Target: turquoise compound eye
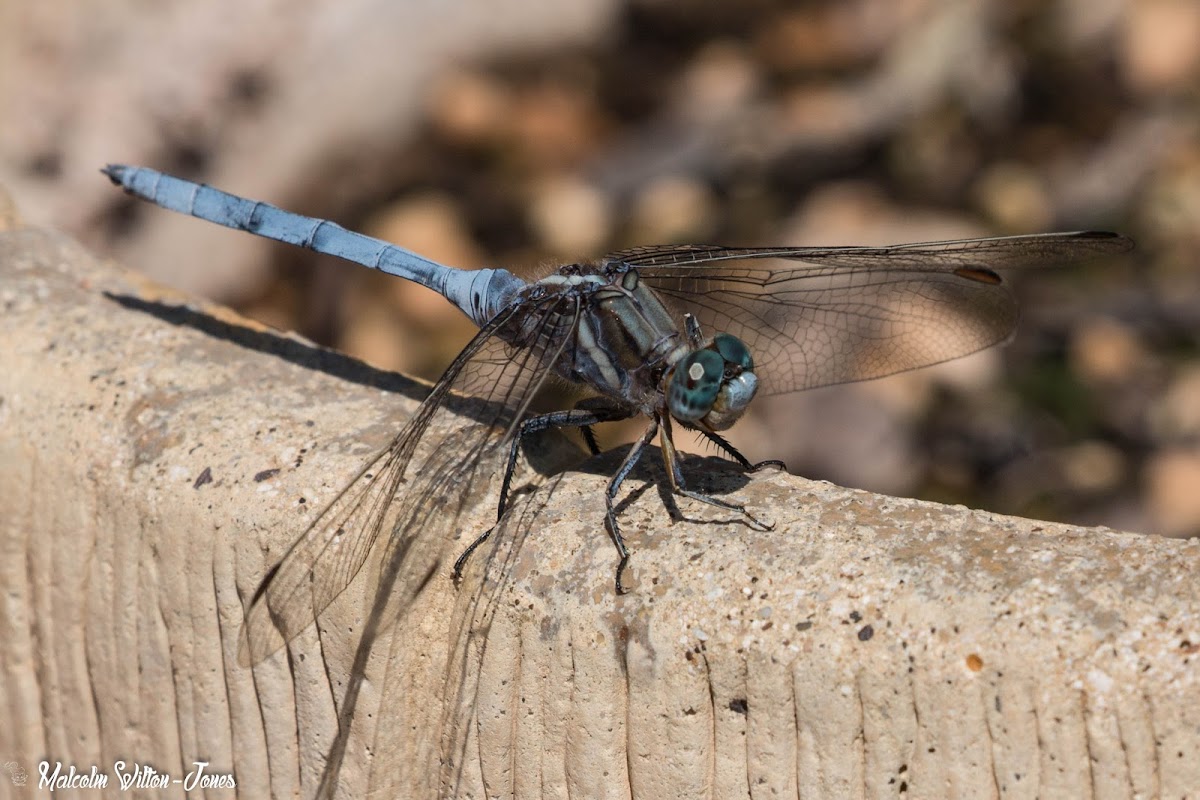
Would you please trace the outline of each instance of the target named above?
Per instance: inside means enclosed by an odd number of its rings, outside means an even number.
[[[670,385],[668,399],[671,415],[681,421],[694,422],[704,417],[712,408],[722,384],[724,368],[724,358],[713,350],[703,349],[691,353],[676,366]]]
[[[714,337],[712,346],[725,361],[739,366],[744,371],[753,371],[753,359],[749,350],[741,340],[729,334],[722,333]]]

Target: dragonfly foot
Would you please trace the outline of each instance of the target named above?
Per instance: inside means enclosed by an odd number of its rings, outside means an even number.
[[[494,527],[487,530],[470,544],[455,561],[452,572],[452,579],[457,586],[461,582],[463,568],[466,562],[475,550],[489,538],[494,529]]]
[[[748,525],[755,530],[764,531],[770,531],[774,529],[776,523],[772,520],[761,520],[743,508],[742,512]]]
[[[615,590],[617,595],[622,595],[627,594],[629,590],[624,587],[622,581],[622,575],[629,559],[629,555],[627,551],[621,558],[615,572]]]

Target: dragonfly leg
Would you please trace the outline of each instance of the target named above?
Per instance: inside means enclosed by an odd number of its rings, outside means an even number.
[[[613,421],[629,418],[633,413],[613,404],[604,398],[598,397],[584,398],[575,406],[575,410],[589,410],[595,412],[598,416],[598,422]],[[602,452],[591,423],[579,425],[583,437],[591,455],[596,456]]]
[[[703,337],[699,323],[695,316],[690,313],[684,313],[685,329],[689,343],[693,349],[697,349],[701,347],[703,343]]]
[[[629,559],[629,552],[620,533],[616,515],[614,501],[621,485],[638,461],[645,448],[657,433],[659,425],[656,419],[651,421],[639,439],[635,442],[615,475],[610,480],[606,493],[606,519],[610,535],[619,555],[619,560],[615,573],[615,587],[618,595],[626,592],[621,582],[622,575]]]
[[[726,501],[686,488],[680,464],[680,457],[674,445],[672,433],[669,421],[664,421],[662,434],[660,441],[672,490],[678,494],[714,506],[738,513],[753,527],[762,530],[771,530],[775,524],[761,521],[747,510],[744,506]],[[741,464],[748,469],[755,469],[772,462],[763,462],[754,466],[721,438],[714,434],[714,442],[723,447],[736,456]]]
[[[782,460],[770,459],[755,463],[751,462],[723,437],[718,434],[698,428],[694,428],[695,432],[701,434],[734,460],[747,471],[754,472],[769,466],[773,466],[785,471],[788,469]]]
[[[522,422],[510,445],[509,452],[503,477],[495,524],[474,540],[456,560],[453,569],[453,578],[457,581],[467,560],[474,551],[488,539],[503,516],[507,508],[512,479],[515,472],[521,442],[526,435],[551,428],[580,427],[589,433],[591,425],[620,418],[620,412],[613,410],[598,410],[576,409],[575,410],[554,412],[529,418]],[[585,439],[589,435],[585,432]]]
[[[591,455],[594,456],[599,455],[601,451],[593,429],[591,425],[582,425],[581,432]]]

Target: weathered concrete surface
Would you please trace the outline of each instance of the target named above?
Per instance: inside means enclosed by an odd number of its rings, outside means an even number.
[[[287,650],[248,670],[236,664],[242,612],[259,581],[313,514],[413,410],[425,390],[148,285],[50,232],[17,228],[0,237],[0,703],[0,762],[15,762],[35,783],[40,759],[110,772],[118,758],[181,776],[196,760],[235,777],[242,797],[313,795],[323,778],[340,796],[577,797],[1177,797],[1200,794],[1200,543],[1035,522],[854,491],[768,471],[745,479],[712,461],[688,460],[695,483],[740,499],[776,520],[774,531],[756,532],[712,510],[681,502],[687,521],[671,523],[654,488],[635,493],[621,516],[634,554],[624,598],[612,592],[613,552],[602,528],[602,487],[618,453],[592,461],[527,499],[454,588],[448,564],[465,539],[486,526],[489,502],[462,526],[461,536],[414,549],[402,571],[433,570],[426,584],[395,582],[379,632],[368,637],[372,568]],[[655,467],[635,474],[634,488],[662,473]]]

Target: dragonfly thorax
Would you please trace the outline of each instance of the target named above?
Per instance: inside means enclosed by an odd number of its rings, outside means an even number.
[[[755,394],[758,386],[751,354],[743,342],[730,334],[718,334],[707,346],[692,351],[675,365],[670,375],[667,396],[669,411],[673,417],[683,422],[713,431],[725,430],[733,425],[742,415]]]

